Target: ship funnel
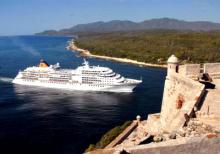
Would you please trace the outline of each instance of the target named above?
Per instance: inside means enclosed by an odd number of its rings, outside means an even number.
[[[44,68],[49,67],[49,64],[45,61],[42,59],[40,61],[39,67]]]

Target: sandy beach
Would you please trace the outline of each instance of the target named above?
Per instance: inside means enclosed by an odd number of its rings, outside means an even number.
[[[70,44],[66,47],[68,50],[74,51],[78,51],[80,54],[81,55],[87,57],[98,58],[108,60],[119,62],[132,64],[140,66],[150,67],[154,67],[165,68],[167,67],[167,65],[163,65],[155,64],[147,63],[134,60],[125,58],[120,58],[114,57],[104,56],[91,54],[91,52],[89,50],[78,48],[75,44],[74,40],[72,40],[68,43]]]

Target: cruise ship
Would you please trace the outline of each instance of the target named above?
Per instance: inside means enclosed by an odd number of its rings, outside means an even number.
[[[107,67],[94,66],[90,66],[88,62],[84,58],[84,61],[81,66],[79,66],[75,69],[62,69],[58,63],[54,65],[49,65],[46,61],[42,60],[38,66],[29,67],[22,71],[20,71],[13,81],[14,84],[17,84],[33,86],[38,86],[50,88],[63,89],[71,90],[90,91],[95,91],[118,92],[132,92],[135,87],[143,81],[139,80],[126,78],[116,73],[111,69]]]

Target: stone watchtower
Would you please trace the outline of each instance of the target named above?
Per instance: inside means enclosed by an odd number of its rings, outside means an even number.
[[[168,76],[172,73],[178,73],[179,67],[179,62],[178,58],[174,55],[172,55],[168,58],[167,65],[167,76]]]

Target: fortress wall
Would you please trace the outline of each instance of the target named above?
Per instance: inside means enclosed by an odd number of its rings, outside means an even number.
[[[187,64],[179,66],[179,74],[181,74],[183,76],[193,77],[197,77],[198,78],[200,74],[200,64]]]
[[[213,81],[215,85],[215,88],[220,90],[220,74],[218,75],[213,76],[215,77],[212,76]]]
[[[191,153],[198,154],[208,154],[206,153],[215,154],[219,154],[220,148],[220,139],[219,137],[208,139],[210,138],[203,138],[197,137],[199,138],[183,138],[172,140],[167,141],[158,143],[154,143],[136,146],[136,147],[125,148],[126,152],[127,151],[131,154],[193,154]]]
[[[160,113],[157,113],[153,114],[148,114],[147,122],[146,127],[145,127],[148,133],[152,135],[159,134],[157,133],[162,133],[160,119]]]
[[[220,90],[218,89],[210,89],[207,94],[205,98],[202,106],[200,110],[200,114],[205,115],[210,115],[216,117],[220,117],[220,111],[219,113],[220,107]]]
[[[186,69],[185,65],[180,65],[179,68],[179,74],[181,74],[183,76],[187,75],[186,74]]]
[[[204,85],[200,83],[180,75],[176,73],[173,73],[168,75],[165,81],[165,82],[163,98],[161,112],[160,120],[162,129],[165,131],[170,132],[177,130],[185,124],[186,120],[186,115],[184,114],[190,115],[195,105],[199,100],[204,90]]]
[[[204,73],[209,73],[210,75],[215,74],[220,74],[220,63],[205,63],[204,66]]]
[[[181,65],[180,64],[178,73],[182,75],[182,76],[186,76],[186,69],[185,65]]]

